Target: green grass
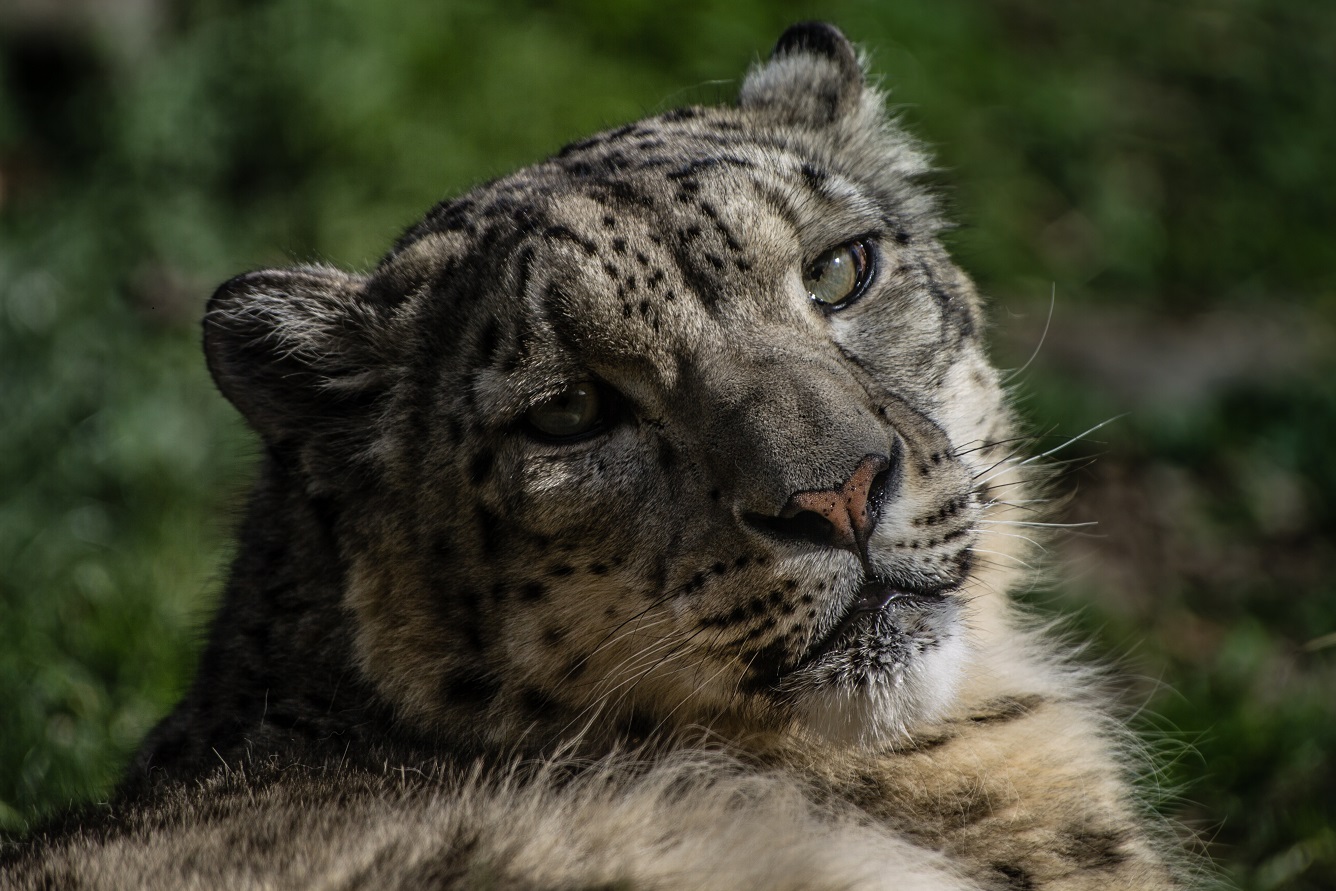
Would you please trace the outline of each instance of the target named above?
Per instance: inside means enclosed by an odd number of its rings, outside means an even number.
[[[549,153],[569,138],[682,103],[728,99],[741,72],[791,21],[830,18],[865,45],[907,121],[939,150],[954,216],[966,225],[951,237],[958,256],[993,298],[1002,361],[1020,365],[1039,337],[1051,292],[1058,295],[1052,332],[1023,381],[1024,410],[1037,430],[1073,435],[1112,415],[1129,415],[1067,453],[1095,463],[1068,472],[1072,519],[1098,518],[1100,537],[1074,537],[1056,546],[1075,571],[1059,589],[1030,594],[1041,610],[1072,613],[1103,655],[1154,681],[1131,685],[1129,700],[1161,746],[1181,750],[1160,781],[1181,791],[1164,809],[1199,829],[1232,879],[1244,889],[1335,887],[1336,590],[1331,529],[1336,528],[1336,264],[1330,262],[1336,183],[1327,170],[1336,154],[1336,6],[1324,0],[1089,0],[944,0],[931,4],[740,2],[725,4],[590,0],[567,4],[391,2],[162,2],[155,17],[118,16],[114,1],[103,24],[0,13],[0,627],[0,827],[12,829],[67,801],[105,794],[137,740],[182,690],[227,556],[229,530],[254,446],[204,374],[196,322],[212,285],[245,268],[313,259],[366,267],[434,200]]]

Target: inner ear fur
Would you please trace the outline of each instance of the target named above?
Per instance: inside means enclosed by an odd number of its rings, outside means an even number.
[[[369,423],[373,403],[385,390],[390,366],[388,320],[364,296],[365,278],[326,266],[304,266],[286,269],[268,269],[243,274],[221,285],[210,299],[203,324],[206,361],[218,387],[269,444],[278,444],[347,434]]]
[[[744,108],[764,109],[782,115],[787,122],[819,126],[828,125],[853,112],[859,105],[865,86],[865,78],[854,47],[837,27],[823,22],[805,22],[791,26],[780,36],[768,60],[751,71],[745,79],[739,95],[739,105]]]

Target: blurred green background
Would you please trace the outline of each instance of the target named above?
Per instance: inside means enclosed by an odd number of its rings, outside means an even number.
[[[1166,762],[1152,779],[1165,813],[1195,829],[1233,882],[1244,888],[1336,888],[1336,559],[1336,461],[1329,443],[1336,429],[1336,4],[1326,0],[995,0],[936,0],[932,3],[608,0],[573,2],[6,0],[0,12],[0,828],[19,829],[37,814],[106,791],[138,739],[183,689],[220,575],[255,445],[207,379],[198,347],[197,321],[212,285],[245,268],[315,259],[365,268],[433,201],[547,154],[584,133],[678,105],[730,98],[740,74],[793,20],[832,19],[864,45],[911,127],[937,148],[958,230],[952,246],[991,297],[999,363],[1020,367],[1038,344],[1054,297],[1051,330],[1019,380],[1021,407],[1048,444],[1119,414],[1126,416],[1069,450],[1062,519],[1101,525],[1053,544],[1061,580],[1024,594],[1040,611],[1070,615],[1098,658],[1118,663],[1134,720]]]

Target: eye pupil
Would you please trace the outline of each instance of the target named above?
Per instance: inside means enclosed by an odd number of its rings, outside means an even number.
[[[861,239],[827,250],[804,270],[803,283],[811,300],[821,306],[838,307],[848,303],[861,294],[870,276],[870,253],[868,247]]]
[[[602,401],[597,387],[588,381],[569,385],[557,395],[530,409],[525,416],[528,424],[541,435],[555,439],[572,439],[597,430],[603,421],[601,406]]]

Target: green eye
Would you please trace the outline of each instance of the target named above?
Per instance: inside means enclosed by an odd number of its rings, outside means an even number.
[[[872,258],[871,251],[864,240],[856,240],[827,251],[806,267],[803,274],[803,283],[811,300],[822,307],[839,308],[850,303],[861,294],[871,276]]]
[[[525,419],[530,428],[542,438],[553,440],[568,440],[577,439],[601,429],[605,420],[604,401],[596,384],[586,381],[571,384],[554,397],[530,409],[525,415]]]

